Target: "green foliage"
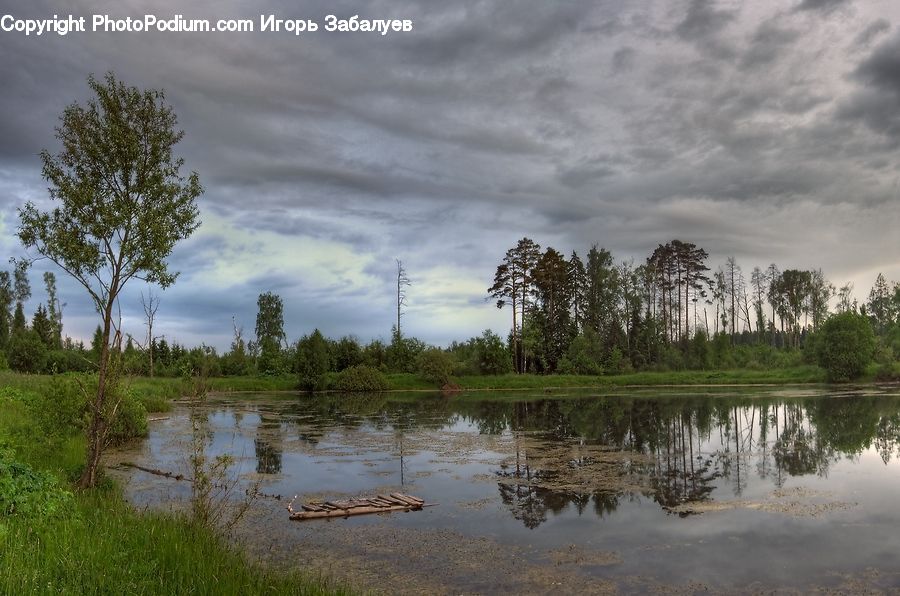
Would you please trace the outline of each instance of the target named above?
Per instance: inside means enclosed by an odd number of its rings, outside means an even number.
[[[39,373],[45,370],[47,351],[46,345],[34,331],[24,330],[13,334],[10,339],[7,351],[7,355],[10,367],[18,372]]]
[[[698,330],[687,344],[687,350],[686,359],[688,368],[704,370],[711,367],[712,352],[708,336],[704,330]]]
[[[366,345],[362,354],[362,363],[370,367],[375,368],[384,372],[388,371],[387,362],[387,350],[384,344],[381,340],[374,340]]]
[[[427,381],[441,387],[449,383],[456,365],[455,361],[450,354],[439,348],[428,348],[420,353],[417,359],[417,366],[419,374]]]
[[[422,341],[415,338],[408,338],[404,337],[397,332],[395,328],[392,334],[392,341],[385,351],[385,355],[387,366],[391,372],[416,372],[417,368],[417,360],[420,354],[425,350],[426,346]]]
[[[41,151],[42,174],[49,187],[50,197],[57,205],[44,212],[30,201],[20,210],[18,236],[24,247],[54,262],[81,284],[88,293],[104,322],[100,339],[99,377],[106,385],[113,311],[123,287],[134,277],[166,287],[174,283],[178,273],[168,270],[168,258],[177,242],[190,236],[199,225],[199,211],[194,200],[203,192],[196,173],[181,176],[182,159],[173,156],[173,148],[182,138],[174,112],[165,102],[164,92],[125,86],[110,72],[100,82],[91,75],[87,82],[95,96],[84,105],[72,104],[65,109],[55,135],[63,148],[60,154]],[[109,387],[99,386],[90,409],[93,416],[88,462],[81,483],[84,487],[94,486],[104,448],[101,417],[110,416]]]
[[[119,397],[119,406],[109,428],[108,439],[110,445],[115,446],[124,444],[134,438],[147,436],[147,411],[142,401],[138,399],[131,390],[124,390]]]
[[[95,369],[96,365],[89,360],[87,353],[82,352],[75,350],[69,350],[58,349],[47,352],[45,360],[44,371],[51,374],[57,373],[74,372],[88,372]]]
[[[0,594],[134,594],[154,595],[183,594],[257,594],[307,596],[331,594],[349,594],[347,590],[295,570],[282,571],[254,564],[211,530],[177,517],[151,513],[135,513],[115,491],[76,494],[75,510],[64,516],[34,520],[10,518],[6,532],[0,536]],[[70,516],[78,516],[80,521],[73,521]]]
[[[69,515],[73,498],[72,493],[62,487],[54,476],[45,472],[35,471],[31,466],[13,460],[13,455],[10,449],[0,445],[0,522],[3,516],[19,516],[27,518],[50,517],[65,513]]]
[[[297,344],[297,366],[301,388],[310,391],[324,390],[326,374],[330,369],[329,351],[327,342],[319,330],[315,329],[311,335],[302,337]]]
[[[330,343],[331,353],[331,360],[334,365],[334,370],[339,372],[351,367],[362,364],[363,360],[363,351],[355,337],[349,336],[345,336],[336,341]]]
[[[390,389],[389,383],[386,377],[378,370],[365,365],[355,365],[345,369],[338,374],[334,387],[338,390],[348,392],[377,392],[386,391]]]
[[[89,401],[97,391],[97,375],[59,375],[51,378],[50,382],[31,402],[31,406],[44,434],[48,436],[64,437],[86,431],[89,420]],[[113,406],[114,412],[110,418],[107,439],[110,445],[121,445],[134,438],[146,436],[147,432],[146,410],[142,402],[131,388],[120,385],[113,385],[108,388],[110,402]]]
[[[258,371],[263,374],[279,374],[285,371],[285,363],[282,357],[282,343],[285,337],[283,318],[283,303],[281,297],[269,291],[258,296],[258,311],[256,319],[255,331],[260,354],[257,363]]]
[[[569,345],[566,355],[561,362],[559,369],[561,373],[568,374],[591,375],[599,375],[603,373],[603,368],[601,364],[603,357],[603,345],[598,335],[591,328],[586,328],[580,334],[573,339]]]
[[[489,330],[485,330],[482,335],[474,340],[474,357],[478,373],[495,375],[504,374],[512,370],[512,358],[507,346],[500,336]]]
[[[862,375],[867,364],[872,360],[875,350],[875,337],[868,319],[863,315],[850,311],[830,317],[823,325],[817,344],[817,354],[819,365],[826,370],[829,381],[836,382],[852,380]]]

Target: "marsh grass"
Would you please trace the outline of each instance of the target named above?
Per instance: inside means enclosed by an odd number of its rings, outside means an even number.
[[[5,518],[0,524],[0,594],[37,594],[52,593],[87,594],[325,594],[346,592],[339,587],[297,572],[275,570],[252,564],[208,529],[183,518],[151,513],[136,514],[121,498],[115,488],[110,486],[76,495],[75,509],[54,519]]]
[[[571,387],[600,388],[638,386],[666,386],[764,384],[791,384],[824,383],[826,379],[823,369],[812,365],[801,365],[788,368],[765,370],[750,370],[746,369],[698,371],[637,372],[625,374],[596,376],[588,375],[569,375],[559,374],[551,375],[520,374],[460,376],[454,379],[463,390],[547,389]],[[387,376],[392,390],[434,390],[433,384],[413,374],[392,374]]]
[[[5,457],[26,464],[37,472],[50,475],[55,481],[41,481],[41,488],[61,493],[73,493],[62,510],[44,511],[23,510],[14,515],[0,514],[0,594],[264,594],[347,594],[347,589],[298,569],[272,569],[248,560],[210,527],[178,515],[134,511],[122,498],[120,490],[107,478],[97,488],[80,492],[71,490],[85,459],[86,441],[82,431],[57,428],[54,433],[43,432],[45,425],[35,404],[46,404],[40,392],[49,389],[50,377],[0,373],[0,449]]]

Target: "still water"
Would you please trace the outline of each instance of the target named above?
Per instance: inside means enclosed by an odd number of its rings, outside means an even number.
[[[241,487],[257,482],[264,493],[302,500],[403,491],[439,505],[416,512],[305,522],[289,522],[284,500],[258,499],[237,531],[237,538],[252,555],[277,566],[301,565],[342,579],[361,589],[397,593],[541,593],[750,592],[834,590],[845,592],[900,590],[900,389],[846,390],[741,389],[637,391],[601,395],[584,393],[463,395],[393,394],[362,396],[244,395],[211,399],[201,410],[178,406],[166,419],[150,423],[150,435],[138,451],[121,457],[163,470],[185,471],[192,435],[199,433],[210,457],[227,452],[237,458],[232,470]],[[190,496],[189,484],[134,471],[128,478],[128,496],[138,506],[177,506]]]

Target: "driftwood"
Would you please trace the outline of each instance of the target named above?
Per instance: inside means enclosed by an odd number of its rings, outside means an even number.
[[[144,467],[130,462],[121,462],[119,465],[123,467],[128,467],[140,470],[152,474],[181,481],[182,480],[186,480],[191,481],[191,479],[185,477],[184,475],[162,470]]]
[[[148,473],[180,481],[187,481],[193,483],[193,479],[182,474],[177,474],[172,472],[146,467],[129,462],[120,462],[118,466],[132,468]],[[281,501],[282,497],[280,494],[271,494],[256,490],[247,489],[245,492],[246,496],[268,498]],[[225,484],[215,483],[212,485],[216,488],[224,488]]]
[[[302,504],[300,510],[295,510],[293,507],[296,495],[287,506],[291,520],[304,520],[341,517],[397,511],[416,511],[435,504],[427,504],[420,498],[400,493],[390,493],[392,494],[332,501],[316,501]]]

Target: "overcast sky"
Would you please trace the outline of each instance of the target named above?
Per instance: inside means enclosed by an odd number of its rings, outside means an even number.
[[[164,89],[186,135],[177,149],[207,189],[199,201],[203,223],[192,238],[178,245],[169,262],[182,276],[162,296],[157,328],[170,340],[228,347],[233,315],[252,337],[258,293],[272,290],[284,299],[286,331],[292,341],[318,327],[328,336],[389,337],[394,315],[396,259],[402,260],[412,281],[404,331],[443,346],[492,328],[505,336],[509,316],[484,298],[503,253],[524,235],[561,251],[585,253],[595,242],[623,260],[644,261],[656,245],[677,238],[706,248],[713,269],[733,255],[747,273],[754,267],[821,268],[836,287],[852,281],[863,299],[879,271],[900,281],[900,4],[896,0],[426,1],[315,2],[151,2],[0,2],[0,13],[25,18],[90,15],[253,19],[258,29],[260,14],[317,20],[321,30],[297,37],[289,33],[73,33],[66,36],[0,32],[0,253],[20,257],[17,208],[29,200],[49,206],[37,152],[59,150],[53,130],[65,105],[89,98],[86,76],[112,71],[127,84]],[[97,321],[85,293],[58,272],[66,334],[88,338]],[[413,31],[405,33],[329,33],[322,29],[327,16],[412,19]],[[125,331],[143,334],[137,281],[122,301]],[[32,274],[34,293],[29,312],[44,298],[38,263]]]

